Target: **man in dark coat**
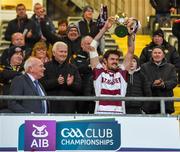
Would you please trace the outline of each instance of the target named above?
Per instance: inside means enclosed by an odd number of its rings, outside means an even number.
[[[11,37],[14,33],[18,32],[23,33],[23,34],[25,37],[26,45],[29,45],[27,46],[32,47],[34,43],[38,41],[40,37],[36,34],[38,34],[36,29],[35,22],[30,19],[29,20],[26,13],[26,9],[24,4],[18,4],[16,7],[16,9],[17,17],[9,22],[7,28],[5,32],[5,38],[7,41],[11,41]]]
[[[49,43],[54,44],[56,42],[61,41],[65,42],[68,46],[68,55],[67,59],[69,60],[76,52],[80,50],[81,38],[80,34],[79,29],[76,25],[72,23],[73,24],[68,25],[67,32],[67,37],[62,37],[58,35],[58,34],[51,31],[50,28],[50,24],[49,26],[43,18],[41,22],[41,27],[42,33],[45,37]]]
[[[180,69],[180,57],[176,49],[167,42],[166,41],[164,38],[164,34],[162,30],[160,29],[159,29],[153,33],[152,42],[151,42],[144,48],[143,49],[140,56],[140,62],[141,66],[142,64],[147,62],[150,61],[151,57],[152,49],[156,46],[162,46],[164,49],[165,57],[168,63],[174,64],[177,69]]]
[[[32,19],[35,23],[38,35],[39,36],[41,40],[46,40],[46,39],[43,35],[41,29],[40,21],[42,17],[46,22],[46,24],[50,25],[49,26],[49,28],[51,32],[55,32],[56,30],[53,23],[51,19],[46,15],[44,7],[39,3],[35,3],[34,6],[34,13],[31,18],[31,21]]]
[[[177,83],[177,76],[176,71],[174,65],[171,64],[166,61],[165,57],[165,53],[163,48],[159,46],[157,46],[152,49],[152,59],[148,62],[142,65],[141,70],[141,71],[145,76],[147,83],[148,81],[149,88],[151,91],[151,96],[156,97],[173,97],[173,89],[176,87]],[[150,114],[155,114],[160,113],[160,102],[145,102],[143,106],[143,110],[147,113]],[[174,108],[173,101],[166,101],[165,104],[165,111],[170,114],[174,112]]]
[[[168,23],[170,23],[170,15],[171,13],[175,13],[176,9],[174,8],[176,7],[175,0],[150,0],[150,3],[155,10],[156,12],[156,22],[157,22],[162,26],[163,26]]]
[[[9,91],[12,79],[16,77],[17,76],[22,75],[22,71],[23,69],[22,67],[24,55],[23,50],[21,47],[16,46],[12,46],[11,48],[10,46],[8,53],[8,57],[7,61],[8,65],[2,65],[2,71],[0,71],[0,81],[3,85],[2,86],[2,94],[5,95],[9,95]],[[2,101],[3,107],[1,104],[0,107],[0,112],[11,112],[6,108],[8,108],[7,99],[6,101]]]
[[[37,85],[38,81],[37,80],[43,77],[45,68],[44,67],[42,61],[34,57],[30,57],[30,58],[26,60],[25,65],[24,63],[25,74],[15,77],[12,81],[10,88],[10,95],[17,95],[34,96],[45,96],[46,94],[41,84]],[[17,113],[47,113],[48,111],[48,105],[47,101],[43,100],[17,100],[15,99],[8,102],[8,108],[14,112]],[[39,91],[40,89],[40,93]]]
[[[90,66],[90,60],[89,56],[88,49],[93,39],[93,38],[89,36],[85,36],[81,41],[81,50],[76,53],[71,60],[71,63],[77,66],[79,72],[82,80],[82,85],[81,90],[79,94],[79,95],[84,96],[94,96],[95,94],[94,90],[93,81],[92,70]],[[78,101],[78,113],[94,113],[95,105],[95,101]]]
[[[71,64],[67,61],[68,51],[68,45],[63,42],[56,42],[53,46],[52,50],[53,52],[53,60],[45,64],[45,68],[46,68],[44,77],[41,80],[42,83],[48,95],[53,96],[75,96],[80,91],[81,87],[81,79],[78,70],[75,66]],[[77,102],[75,101],[50,101],[51,111],[53,113],[75,113],[77,110],[76,105],[77,107]]]

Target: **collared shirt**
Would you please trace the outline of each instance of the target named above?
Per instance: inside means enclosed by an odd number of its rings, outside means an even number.
[[[44,105],[42,106],[46,109],[44,109],[44,113],[47,113],[47,101],[46,100],[42,100],[42,101]],[[28,77],[29,76],[33,83],[35,87],[37,87],[35,83],[35,79],[36,80],[31,74],[27,73]],[[45,96],[45,94],[40,86],[39,84],[39,86],[41,93],[42,96]]]

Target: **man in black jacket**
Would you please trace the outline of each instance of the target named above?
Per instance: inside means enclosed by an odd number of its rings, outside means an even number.
[[[93,38],[89,36],[85,36],[81,41],[81,50],[76,53],[71,60],[71,64],[72,63],[77,66],[79,72],[82,80],[82,85],[81,90],[79,94],[79,95],[84,96],[94,96],[95,94],[94,90],[93,81],[92,70],[90,64],[90,60],[88,50],[91,43],[93,39]],[[78,101],[78,113],[94,113],[95,105],[95,101]]]
[[[3,65],[1,70],[0,73],[0,81],[3,85],[2,86],[2,94],[5,95],[9,95],[9,91],[12,79],[16,77],[17,76],[22,75],[22,71],[23,69],[22,67],[24,55],[23,54],[23,49],[21,47],[15,46],[11,46],[7,52],[8,55],[7,60],[7,65]],[[2,101],[3,105],[3,109],[2,106],[1,104],[0,106],[0,112],[10,112],[7,106],[8,106],[7,101]]]
[[[152,49],[152,59],[148,62],[142,65],[141,70],[141,71],[145,77],[147,82],[149,86],[149,90],[151,90],[151,96],[156,97],[173,97],[173,89],[176,87],[177,83],[177,77],[175,68],[172,64],[168,63],[167,62],[165,58],[165,53],[163,48],[159,46],[157,46]],[[155,114],[160,113],[160,102],[145,102],[143,106],[143,109],[146,113],[151,114]],[[170,114],[174,112],[174,108],[173,101],[167,101],[169,102],[165,102],[165,111]]]
[[[42,83],[48,95],[53,96],[75,96],[80,91],[81,87],[81,79],[78,70],[75,66],[71,64],[67,61],[68,51],[68,45],[63,42],[56,42],[53,46],[52,50],[53,52],[53,60],[45,64],[45,68],[46,68],[44,77],[41,80]],[[75,113],[77,110],[76,105],[77,107],[77,102],[75,101],[50,101],[51,112],[54,113]]]
[[[140,56],[140,62],[141,66],[142,64],[147,62],[150,61],[151,57],[152,49],[156,46],[162,46],[164,49],[165,55],[165,59],[166,57],[167,62],[172,64],[175,65],[175,66],[177,70],[180,69],[180,57],[178,53],[175,48],[176,47],[171,46],[164,38],[164,34],[162,30],[160,29],[159,29],[153,33],[152,42],[151,42],[144,48],[143,49]]]
[[[49,26],[49,30],[52,32],[55,32],[56,30],[53,23],[51,19],[46,15],[44,7],[39,3],[35,3],[34,6],[34,13],[31,18],[35,23],[38,34],[38,36],[39,36],[41,40],[46,40],[46,39],[43,35],[41,29],[40,21],[42,17],[46,22],[46,24],[50,25]]]
[[[42,33],[45,37],[49,43],[54,44],[56,42],[61,41],[65,42],[68,46],[68,54],[67,59],[69,60],[73,55],[74,54],[78,51],[80,50],[81,38],[80,34],[79,29],[76,25],[72,23],[68,25],[67,32],[67,37],[62,37],[60,36],[56,33],[51,31],[50,29],[50,25],[48,24],[47,24],[46,20],[42,19],[41,23],[41,27]]]
[[[175,13],[176,9],[174,8],[176,7],[175,4],[175,0],[150,0],[150,2],[153,8],[155,9],[156,13],[156,22],[160,24],[160,26],[164,26],[165,24],[170,23],[170,13]]]
[[[23,33],[24,37],[25,35],[25,41],[27,46],[32,47],[34,43],[38,41],[40,37],[36,34],[38,34],[36,29],[35,22],[30,19],[28,19],[26,12],[26,8],[24,4],[18,4],[16,7],[16,9],[17,17],[9,22],[7,28],[5,32],[5,38],[7,41],[11,41],[11,37],[14,33],[18,32]]]

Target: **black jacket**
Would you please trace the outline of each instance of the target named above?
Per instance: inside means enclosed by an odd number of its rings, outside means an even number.
[[[151,93],[153,97],[173,97],[173,89],[176,87],[177,83],[177,76],[175,68],[172,64],[166,62],[165,58],[162,63],[159,66],[157,65],[152,61],[150,61],[142,65],[141,70],[141,71],[145,76],[148,86],[151,90]],[[148,113],[159,113],[160,111],[160,107],[159,102],[145,102],[143,108],[144,106],[144,110]],[[166,107],[166,113],[170,113],[174,112],[174,109],[173,102],[167,102],[165,103]],[[162,79],[164,82],[164,87],[157,87],[153,86],[153,81],[158,79]]]
[[[175,4],[175,0],[150,0],[150,2],[152,6],[156,11],[156,13],[170,13],[170,8],[172,7],[176,7]]]
[[[40,38],[42,34],[40,22],[36,15],[37,14],[33,14],[33,16],[31,18],[33,22],[34,20],[38,34],[38,35]],[[56,30],[52,21],[47,15],[45,15],[44,20],[45,20],[47,25],[48,25],[49,29],[51,32],[55,32]]]
[[[51,31],[50,29],[51,29],[49,24],[47,24],[46,20],[42,20],[41,23],[41,29],[43,34],[46,38],[49,43],[53,44],[58,41],[62,41],[66,43],[68,46],[68,58],[69,60],[72,56],[74,54],[80,50],[81,48],[81,37],[78,37],[76,40],[72,41],[67,37],[62,37],[60,36],[56,33]]]
[[[144,75],[140,72],[140,68],[138,68],[135,72],[131,74],[129,72],[128,75],[127,84],[128,82],[126,96],[129,97],[138,97],[151,96],[151,91],[149,89],[147,82],[146,83]],[[126,110],[129,107],[137,107],[141,108],[141,107],[143,104],[143,102],[139,101],[128,101],[124,102],[126,103]]]
[[[26,18],[22,19],[19,19],[18,17],[10,21],[9,22],[7,28],[5,32],[5,38],[7,41],[11,41],[11,38],[12,34],[16,33],[17,32],[24,33],[26,35],[28,31],[32,30],[32,36],[31,38],[27,38],[25,35],[26,46],[27,45],[31,47],[33,46],[33,44],[37,42],[40,38],[37,31],[36,27],[35,22],[30,19]]]
[[[19,66],[19,70],[15,70],[9,65],[10,66],[5,66],[1,72],[0,73],[0,82],[3,83],[2,92],[3,90],[3,95],[8,95],[9,93],[10,86],[12,79],[16,77],[17,76],[22,75],[22,70],[24,70],[20,67]]]
[[[10,66],[3,66],[0,72],[0,82],[2,85],[2,94],[5,95],[9,95],[9,92],[12,79],[16,77],[17,76],[21,75],[22,68],[18,68],[21,70],[15,70]],[[7,100],[4,101],[3,99],[0,106],[0,109],[5,108],[6,108],[7,110],[8,106]]]
[[[81,50],[79,51],[75,54],[71,60],[71,63],[75,65],[77,66],[75,67],[77,67],[81,77],[82,81],[82,87],[80,96],[81,95],[88,95],[86,96],[94,95],[94,90],[92,76],[92,70],[90,66],[90,60],[89,55],[88,53]]]
[[[88,23],[85,19],[82,19],[82,20],[78,22],[78,26],[80,31],[81,36],[83,37],[88,35],[94,38],[98,33],[99,31],[99,29],[97,25],[97,22],[96,22],[92,20]]]
[[[178,69],[180,69],[180,57],[178,53],[175,48],[176,47],[171,46],[169,43],[164,40],[162,45],[165,49],[165,57],[168,63],[170,63],[174,65],[176,65],[174,66]],[[150,61],[151,57],[151,55],[153,47],[154,47],[157,45],[153,42],[152,42],[144,48],[141,53],[140,58],[140,62],[141,66],[142,64],[147,62]]]
[[[45,68],[46,68],[44,75],[44,76],[41,80],[42,84],[44,87],[46,91],[49,96],[76,96],[80,90],[81,88],[81,79],[78,71],[76,67],[73,65],[67,62],[62,63],[64,64],[59,64],[53,57],[52,61],[49,62],[45,64]],[[56,113],[75,113],[76,111],[76,102],[74,101],[50,101],[51,112]],[[66,82],[68,74],[69,74],[74,76],[74,80],[72,85],[68,86]],[[58,83],[58,79],[59,75],[61,75],[64,77],[65,81],[65,83],[64,84],[60,84]]]
[[[41,80],[42,83],[44,87],[47,92],[48,95],[76,95],[76,93],[80,90],[81,86],[81,79],[78,71],[76,67],[73,65],[69,63],[65,62],[63,64],[59,64],[53,57],[52,61],[49,62],[45,64],[45,68],[46,68],[44,75],[44,76]],[[67,84],[59,85],[58,80],[57,80],[60,74],[65,78],[65,80],[67,79],[67,75],[69,74],[74,75],[74,82],[71,87],[67,86]]]

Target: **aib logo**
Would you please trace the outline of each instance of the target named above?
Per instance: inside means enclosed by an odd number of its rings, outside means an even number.
[[[44,125],[43,125],[39,127],[33,124],[33,128],[35,128],[35,129],[32,133],[32,135],[33,137],[44,138],[48,136],[48,133],[46,129],[44,129],[48,126]]]
[[[56,149],[56,135],[55,137],[56,131],[56,121],[25,121],[25,150],[30,151],[34,150],[37,151],[55,151]]]

